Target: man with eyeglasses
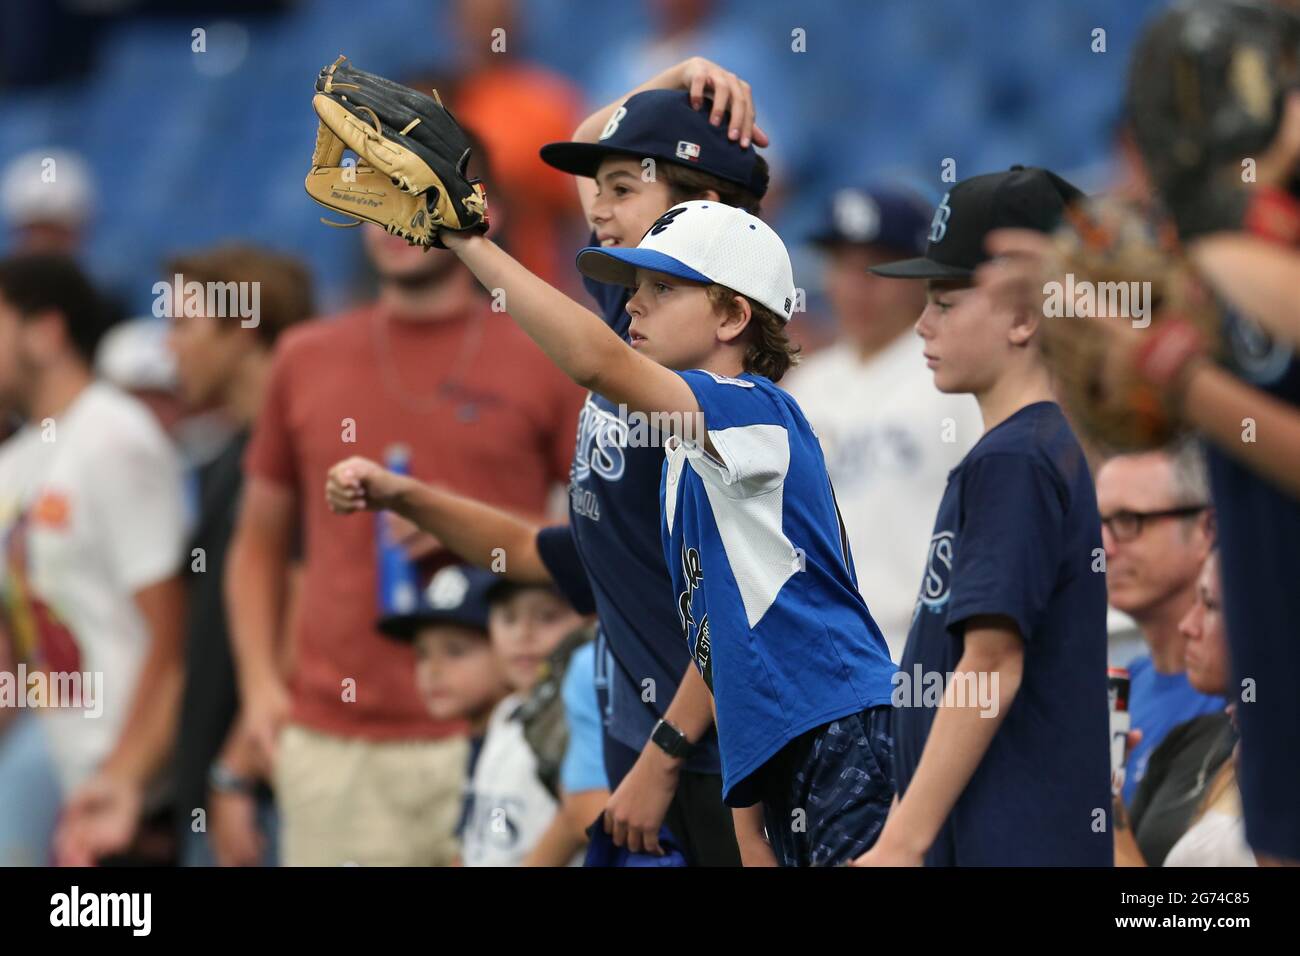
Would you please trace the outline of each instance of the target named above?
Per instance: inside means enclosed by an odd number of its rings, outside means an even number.
[[[1143,734],[1128,756],[1122,796],[1126,805],[1131,803],[1151,752],[1174,726],[1201,715],[1223,711],[1224,700],[1196,692],[1185,677],[1184,640],[1177,625],[1194,603],[1198,572],[1213,545],[1214,532],[1205,465],[1199,446],[1189,442],[1171,450],[1117,456],[1107,460],[1097,472],[1096,487],[1101,518],[1109,603],[1135,620],[1149,651],[1129,663],[1131,727]]]

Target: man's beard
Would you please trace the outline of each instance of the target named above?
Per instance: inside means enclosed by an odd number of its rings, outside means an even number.
[[[425,254],[420,268],[408,270],[398,273],[388,273],[377,269],[378,278],[381,285],[385,285],[406,292],[415,292],[427,290],[442,283],[458,265],[459,261],[453,253],[440,251],[432,254]]]

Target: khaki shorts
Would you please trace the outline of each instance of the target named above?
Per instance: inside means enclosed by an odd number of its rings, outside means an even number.
[[[333,736],[292,724],[282,731],[273,782],[280,818],[281,861],[284,866],[448,866],[455,860],[458,848],[454,832],[462,804],[468,748],[465,737],[426,740],[383,742]]]

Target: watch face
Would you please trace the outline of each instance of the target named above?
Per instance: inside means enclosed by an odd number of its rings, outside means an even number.
[[[656,726],[653,736],[653,741],[671,756],[677,757],[684,756],[689,747],[684,734],[662,719]]]

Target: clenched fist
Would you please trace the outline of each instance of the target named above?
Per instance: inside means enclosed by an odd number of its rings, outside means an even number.
[[[325,491],[328,504],[335,513],[346,514],[362,510],[382,510],[390,507],[408,479],[392,472],[375,462],[365,458],[353,456],[338,463],[328,471]]]

